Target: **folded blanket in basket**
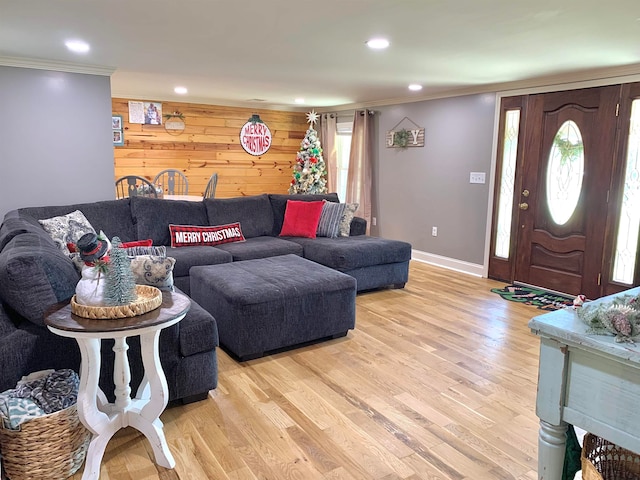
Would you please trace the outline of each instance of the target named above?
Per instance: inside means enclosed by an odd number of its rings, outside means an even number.
[[[77,373],[69,369],[56,370],[48,370],[34,373],[22,378],[14,388],[0,393],[0,412],[5,428],[16,429],[23,423],[36,417],[62,410],[76,403],[79,381]]]
[[[34,418],[45,415],[45,412],[34,402],[30,399],[15,398],[5,395],[3,392],[0,396],[0,417],[2,417],[4,428],[14,430],[18,430],[20,425],[25,422]]]

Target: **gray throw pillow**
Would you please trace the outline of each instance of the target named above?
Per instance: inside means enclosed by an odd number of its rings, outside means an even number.
[[[159,256],[162,257],[166,257],[166,246],[160,245],[162,246],[140,246],[124,248],[128,256],[149,255]]]
[[[346,205],[344,203],[326,202],[325,200],[322,210],[319,223],[317,229],[316,236],[323,237],[336,238],[339,234],[339,229]]]

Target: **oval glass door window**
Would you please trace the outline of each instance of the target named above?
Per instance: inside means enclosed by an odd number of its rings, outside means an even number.
[[[582,186],[584,170],[584,148],[581,133],[576,123],[570,120],[563,123],[556,134],[549,155],[546,179],[547,202],[550,215],[554,222],[559,225],[563,225],[570,219],[578,204]]]

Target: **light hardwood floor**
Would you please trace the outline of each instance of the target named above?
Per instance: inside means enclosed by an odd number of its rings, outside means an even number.
[[[109,443],[102,465],[101,480],[188,479],[306,480],[319,479],[369,480],[413,479],[445,480],[536,479],[538,423],[535,410],[539,340],[527,328],[528,319],[544,312],[533,307],[503,300],[489,290],[505,284],[412,261],[409,281],[404,289],[358,294],[356,327],[347,337],[240,364],[219,349],[219,385],[204,402],[168,408],[162,415],[166,436],[178,466],[172,471],[155,465],[148,442],[131,427],[119,432]],[[81,479],[82,469],[72,479]]]

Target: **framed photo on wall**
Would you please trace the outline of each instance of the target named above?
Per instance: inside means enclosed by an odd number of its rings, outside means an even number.
[[[122,133],[122,131],[118,130],[113,130],[113,142],[114,146],[120,146],[124,145],[124,141]]]
[[[122,115],[112,115],[112,124],[113,146],[124,146],[124,140],[122,120]]]

